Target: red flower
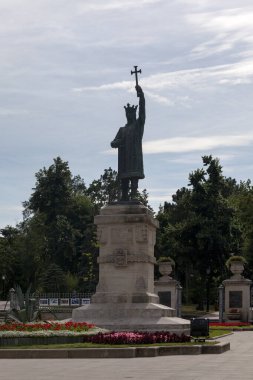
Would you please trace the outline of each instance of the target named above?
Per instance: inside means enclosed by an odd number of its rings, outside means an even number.
[[[178,343],[190,341],[190,337],[183,334],[180,336],[176,334],[172,334],[168,332],[140,332],[121,332],[103,333],[99,333],[95,335],[84,336],[84,341],[89,342],[101,344],[146,344],[161,343],[178,342]]]
[[[95,325],[84,322],[77,323],[75,322],[69,322],[63,323],[53,322],[51,323],[35,323],[31,324],[15,323],[11,323],[0,325],[0,331],[28,331],[47,330],[60,331],[58,330],[81,331],[86,331],[90,329],[95,327]]]

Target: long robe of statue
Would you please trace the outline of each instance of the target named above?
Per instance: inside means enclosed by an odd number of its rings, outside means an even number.
[[[115,138],[111,143],[112,148],[118,148],[118,173],[121,184],[123,195],[123,199],[127,199],[126,193],[128,190],[129,182],[131,182],[131,198],[135,197],[138,186],[138,180],[144,178],[144,176],[142,146],[142,139],[144,131],[145,117],[145,101],[144,94],[140,86],[136,86],[137,95],[139,98],[139,116],[136,120],[136,112],[137,106],[131,106],[128,104],[125,108],[127,120],[127,124],[123,127],[120,128]]]

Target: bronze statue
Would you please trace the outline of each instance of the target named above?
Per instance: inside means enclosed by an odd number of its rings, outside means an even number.
[[[127,124],[123,127],[120,128],[115,138],[111,143],[111,148],[118,148],[118,172],[121,188],[121,201],[135,200],[136,198],[138,186],[138,180],[144,178],[142,147],[142,139],[144,130],[145,118],[145,101],[144,94],[141,88],[138,84],[138,80],[137,73],[141,72],[141,70],[137,71],[137,66],[134,66],[136,71],[131,71],[131,74],[135,74],[137,97],[139,97],[139,117],[136,119],[136,111],[138,106],[131,106],[128,104],[124,107],[126,112]],[[129,184],[131,189],[130,198],[129,195]]]

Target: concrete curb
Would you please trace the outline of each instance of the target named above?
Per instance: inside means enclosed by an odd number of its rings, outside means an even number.
[[[230,350],[230,343],[217,343],[219,344],[207,346],[209,345],[177,346],[165,346],[143,347],[115,348],[90,348],[56,349],[0,349],[0,359],[44,359],[42,358],[51,359],[62,359],[71,358],[75,359],[80,358],[125,358],[150,357],[176,355],[188,355],[211,354],[220,354]]]

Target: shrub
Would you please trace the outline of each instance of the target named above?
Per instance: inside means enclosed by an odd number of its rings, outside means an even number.
[[[188,342],[191,340],[190,336],[173,334],[164,331],[154,332],[140,332],[137,331],[133,332],[119,332],[103,333],[99,333],[95,335],[85,336],[84,338],[84,342],[87,342],[99,344],[144,344],[167,343],[179,343]]]

